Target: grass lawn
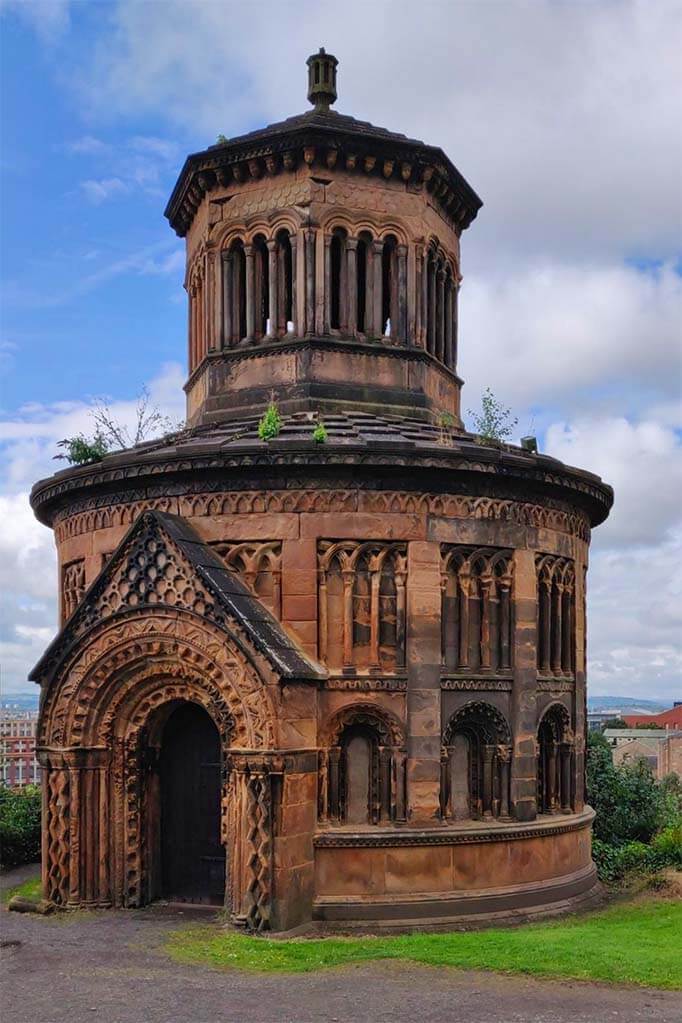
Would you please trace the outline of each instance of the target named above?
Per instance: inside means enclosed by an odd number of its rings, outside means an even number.
[[[18,895],[37,901],[42,897],[41,886],[41,879],[39,873],[36,877],[30,878],[21,884],[11,888],[2,890],[0,894],[0,900],[3,904],[8,902],[13,896]]]
[[[588,915],[506,929],[494,929],[465,933],[416,934],[386,937],[272,940],[251,937],[210,926],[184,928],[170,934],[165,950],[177,961],[229,969],[275,972],[305,972],[333,966],[382,959],[396,959],[432,965],[491,970],[540,976],[640,985],[682,990],[682,901],[649,899],[616,906]]]

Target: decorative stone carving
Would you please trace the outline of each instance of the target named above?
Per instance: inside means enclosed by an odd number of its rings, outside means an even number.
[[[85,564],[84,559],[79,559],[64,566],[62,572],[62,621],[66,621],[75,611],[81,600],[86,589],[85,576]]]

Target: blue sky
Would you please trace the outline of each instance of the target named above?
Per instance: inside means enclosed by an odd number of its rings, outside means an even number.
[[[475,407],[488,384],[519,418],[519,432],[537,431],[543,450],[601,474],[616,487],[616,506],[609,523],[595,532],[590,577],[590,691],[680,698],[682,594],[672,566],[682,557],[680,402],[680,208],[682,88],[679,66],[681,8],[671,1],[574,4],[504,2],[348,3],[327,8],[309,0],[259,4],[123,0],[0,0],[2,64],[0,355],[3,373],[0,409],[2,623],[0,637],[4,686],[16,690],[54,631],[56,620],[54,557],[50,533],[33,521],[26,499],[32,481],[53,471],[57,440],[91,426],[89,407],[103,395],[126,420],[143,383],[172,419],[182,417],[186,311],[182,286],[184,250],[162,212],[186,153],[305,109],[305,57],[323,43],[340,58],[338,109],[443,146],[486,204],[464,237],[460,346],[465,408]]]

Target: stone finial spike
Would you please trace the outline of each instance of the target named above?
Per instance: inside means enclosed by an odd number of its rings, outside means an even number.
[[[331,54],[327,54],[324,47],[320,47],[319,52],[310,56],[307,60],[308,72],[308,99],[318,110],[327,110],[337,99],[336,81],[338,61],[336,57]]]

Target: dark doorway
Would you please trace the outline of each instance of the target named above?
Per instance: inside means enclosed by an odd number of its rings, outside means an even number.
[[[161,805],[161,861],[164,898],[182,901],[223,904],[225,889],[225,851],[220,842],[220,811],[221,787],[220,742],[218,731],[207,713],[199,706],[189,703],[182,705],[170,715],[164,727],[160,763]]]

